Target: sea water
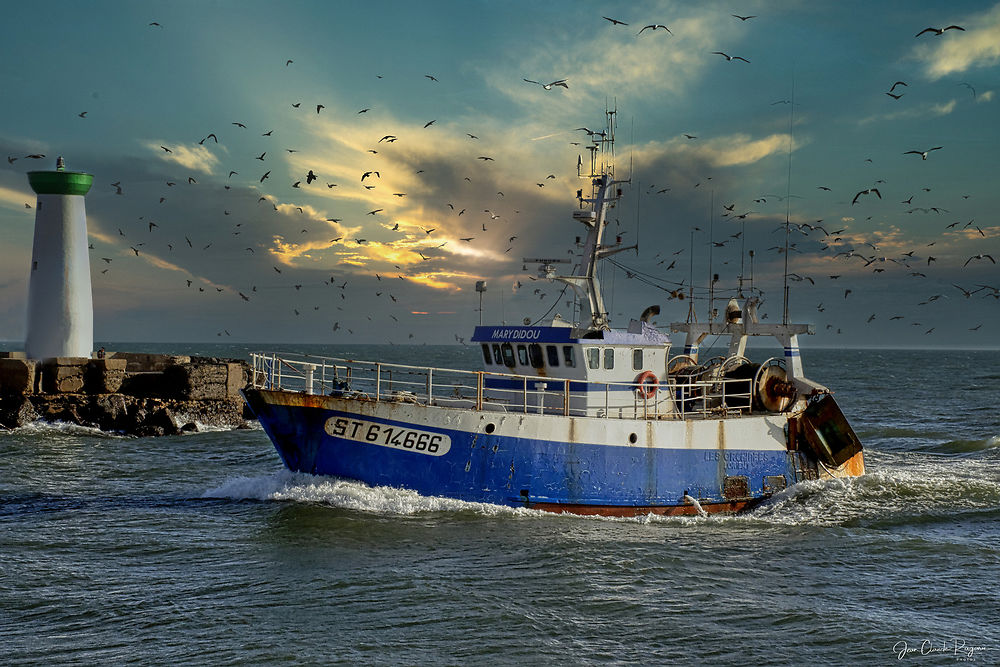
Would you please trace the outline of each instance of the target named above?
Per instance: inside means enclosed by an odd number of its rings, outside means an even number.
[[[422,496],[409,492],[287,472],[262,430],[211,431],[166,438],[129,438],[68,425],[33,425],[0,434],[0,662],[7,664],[531,664],[885,664],[1000,663],[1000,352],[803,350],[806,375],[831,387],[866,448],[867,474],[859,479],[798,483],[747,515],[620,519],[560,515]],[[478,347],[306,348],[313,354],[468,368],[477,366]],[[148,351],[246,357],[246,346],[159,346]]]

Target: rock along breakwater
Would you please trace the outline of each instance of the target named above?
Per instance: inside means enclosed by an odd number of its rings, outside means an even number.
[[[249,366],[241,360],[117,352],[98,359],[79,357],[59,357],[40,360],[25,359],[20,353],[0,353],[0,428],[14,428],[37,420],[60,421],[138,436],[169,435],[198,430],[199,425],[215,428],[246,428],[253,417],[246,409],[240,393],[249,380]]]

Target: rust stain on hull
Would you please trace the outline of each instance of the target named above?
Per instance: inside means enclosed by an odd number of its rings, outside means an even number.
[[[838,476],[852,477],[857,477],[865,474],[864,452],[858,452],[845,462],[837,472],[843,473]]]
[[[592,516],[627,517],[645,516],[651,514],[665,516],[688,516],[701,514],[694,505],[648,506],[615,506],[530,502],[526,506],[530,508],[555,513],[563,513]],[[748,510],[762,502],[765,498],[753,498],[749,499],[718,502],[701,502],[701,508],[707,513],[736,513]]]

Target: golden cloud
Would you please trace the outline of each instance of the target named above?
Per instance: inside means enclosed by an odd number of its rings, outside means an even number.
[[[20,211],[27,211],[24,204],[36,201],[36,195],[28,189],[25,191],[20,191],[0,186],[0,205]]]
[[[169,142],[155,140],[147,141],[144,145],[159,156],[162,160],[178,164],[186,168],[208,174],[212,173],[214,167],[219,164],[218,158],[207,149],[204,145],[196,144],[191,145],[177,144],[170,145]],[[164,148],[170,149],[168,153]]]

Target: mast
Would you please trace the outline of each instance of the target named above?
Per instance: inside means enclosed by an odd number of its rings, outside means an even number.
[[[635,249],[637,245],[622,248],[619,241],[610,246],[603,243],[604,230],[608,222],[607,213],[622,196],[622,192],[618,185],[631,181],[614,179],[614,138],[617,110],[607,110],[606,115],[606,130],[598,132],[580,128],[588,133],[595,144],[587,147],[590,151],[591,172],[583,177],[591,179],[591,195],[585,198],[582,187],[577,193],[580,209],[573,211],[573,219],[587,227],[587,235],[582,248],[581,259],[571,275],[556,275],[554,264],[561,260],[524,259],[525,261],[542,263],[541,272],[544,277],[571,285],[590,309],[587,315],[581,317],[581,324],[592,330],[610,330],[610,319],[605,305],[597,272],[600,260],[624,250]],[[584,317],[589,317],[588,323]]]

